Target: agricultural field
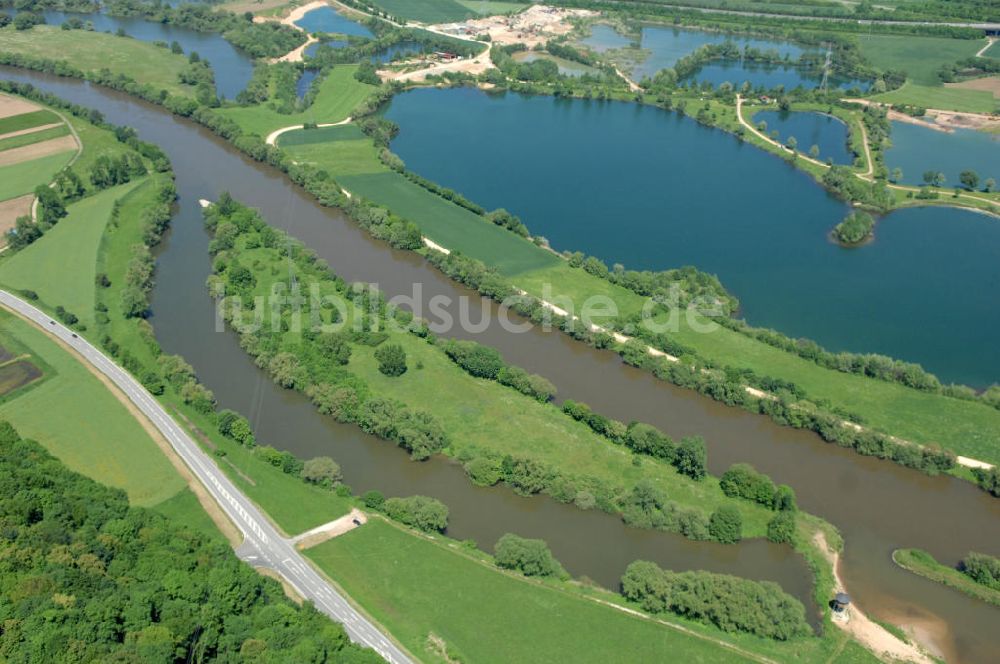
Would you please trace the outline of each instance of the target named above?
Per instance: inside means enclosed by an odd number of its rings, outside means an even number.
[[[37,441],[72,469],[100,482],[125,490],[133,504],[149,507],[169,499],[185,488],[185,483],[140,423],[97,377],[62,347],[32,325],[5,311],[0,311],[0,344],[9,351],[16,349],[19,355],[26,355],[46,372],[46,378],[35,386],[0,405],[0,419],[8,420],[25,436]]]
[[[85,72],[96,72],[106,68],[117,74],[122,74],[173,94],[193,96],[194,87],[179,82],[179,74],[188,67],[187,58],[153,44],[126,37],[118,37],[111,34],[81,30],[62,30],[58,26],[40,25],[29,30],[17,31],[11,25],[0,30],[0,53],[11,53],[38,58],[61,60]]]
[[[59,115],[32,102],[12,95],[0,94],[0,237],[15,226],[17,218],[30,214],[34,198],[32,193],[38,185],[47,184],[71,161],[78,151],[77,141]],[[7,242],[5,236],[0,241]]]
[[[899,89],[871,97],[877,101],[895,104],[905,104],[930,108],[979,113],[994,113],[1000,106],[1000,102],[990,91],[971,89],[960,87],[964,84],[951,84],[943,86],[929,86],[919,85],[908,81]]]
[[[305,552],[319,567],[418,658],[430,662],[539,662],[562,661],[605,663],[616,662],[662,661],[666,652],[685,663],[744,662],[763,656],[778,661],[823,662],[836,652],[836,661],[845,664],[877,661],[860,646],[834,628],[826,638],[799,639],[785,645],[753,637],[730,635],[672,617],[669,626],[615,609],[619,598],[609,593],[585,589],[569,583],[535,581],[497,570],[487,556],[463,550],[445,538],[417,535],[375,518],[363,526],[312,548]],[[728,649],[727,644],[736,645],[740,651]]]
[[[942,66],[974,55],[985,44],[984,40],[969,40],[934,37],[876,35],[865,35],[858,38],[862,55],[877,68],[881,70],[901,70],[906,72],[910,81],[917,84],[927,86],[940,86],[941,82],[937,74]]]
[[[292,114],[280,114],[264,104],[250,107],[236,107],[219,109],[218,113],[236,122],[245,132],[265,137],[274,130],[302,123],[329,123],[338,122],[348,117],[353,109],[357,107],[375,88],[370,85],[357,81],[353,75],[357,69],[357,65],[345,65],[332,68],[323,81],[312,105],[302,113]]]
[[[478,11],[470,8],[467,4],[479,4],[477,3],[462,3],[457,0],[424,0],[417,2],[410,0],[373,0],[372,4],[382,9],[392,15],[406,20],[430,24],[460,21],[478,15]]]
[[[78,316],[89,328],[94,326],[93,312],[95,293],[96,262],[100,241],[111,215],[115,201],[140,185],[142,181],[134,181],[127,184],[105,190],[69,206],[67,216],[44,235],[43,239],[28,246],[0,263],[0,283],[7,288],[17,290],[29,289],[35,291],[43,302],[52,307],[61,306]]]
[[[379,160],[371,141],[354,124],[320,129],[291,132],[280,136],[278,144],[299,161],[314,163],[327,170],[348,190],[389,208],[417,224],[425,235],[440,245],[481,259],[509,275],[555,265],[561,262],[556,256],[513,234],[485,220],[481,217],[428,191],[385,166]]]

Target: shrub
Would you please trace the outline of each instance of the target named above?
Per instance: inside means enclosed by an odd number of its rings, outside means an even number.
[[[340,467],[332,458],[325,456],[321,456],[309,460],[304,463],[301,472],[301,476],[306,482],[320,485],[328,487],[333,487],[339,485],[342,480],[342,472]]]
[[[555,559],[544,540],[523,538],[513,534],[507,533],[500,538],[496,544],[494,557],[497,566],[502,568],[516,570],[527,576],[565,576],[566,574],[559,562]]]
[[[769,507],[773,507],[776,490],[774,483],[768,476],[758,472],[750,464],[738,463],[730,467],[720,478],[720,487],[727,496],[746,499]]]
[[[963,560],[961,564],[961,568],[964,573],[976,582],[987,587],[1000,591],[1000,559],[980,553],[970,552]]]
[[[375,510],[382,510],[386,500],[384,495],[380,491],[374,490],[369,490],[362,495],[362,500],[366,507]]]
[[[443,503],[436,499],[418,495],[404,498],[390,498],[384,502],[384,511],[390,518],[406,525],[428,532],[436,531],[443,532],[447,526],[449,510]]]
[[[378,362],[379,371],[385,375],[391,377],[398,377],[407,371],[406,358],[406,354],[401,345],[395,344],[387,344],[379,347],[374,354],[375,358]]]
[[[847,244],[857,244],[871,236],[874,228],[875,222],[871,215],[862,211],[853,211],[841,222],[834,229],[834,235],[841,242]]]
[[[709,532],[713,538],[722,543],[730,544],[739,542],[742,538],[742,518],[739,511],[734,507],[727,505],[720,507],[712,513],[709,522]]]
[[[707,453],[703,439],[697,436],[683,438],[677,448],[674,464],[680,472],[696,480],[702,480],[706,475]]]
[[[777,543],[790,543],[794,544],[796,528],[795,516],[793,512],[787,511],[778,512],[767,524],[767,539],[772,542]]]
[[[725,632],[743,632],[778,640],[786,640],[811,633],[805,619],[805,609],[799,601],[785,593],[773,582],[757,582],[732,576],[701,571],[679,573],[661,569],[654,562],[636,561],[629,565],[622,579],[622,595],[628,599],[639,603],[643,609],[652,613],[670,612],[697,621],[714,625]]]

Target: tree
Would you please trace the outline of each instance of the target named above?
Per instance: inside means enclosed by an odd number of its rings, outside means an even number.
[[[971,552],[962,560],[961,568],[964,573],[976,582],[987,587],[1000,591],[1000,559],[988,555]]]
[[[974,170],[965,170],[960,173],[960,181],[967,189],[971,191],[976,189],[979,183],[979,176]]]
[[[511,569],[519,571],[526,576],[564,576],[565,572],[561,565],[553,556],[549,548],[544,540],[523,538],[508,532],[500,538],[495,547],[494,557],[497,566],[506,569]]]
[[[383,507],[386,500],[384,494],[376,490],[369,490],[362,495],[362,500],[366,507],[375,510],[381,510]]]
[[[996,182],[994,178],[987,178],[984,183],[984,191],[988,193],[993,192],[996,186]]]
[[[775,490],[773,500],[773,509],[781,511],[794,511],[797,509],[796,500],[794,489],[785,484],[780,484]]]
[[[814,144],[810,147],[809,152],[809,156],[813,159],[817,159],[820,154],[820,150],[818,146]]]
[[[301,474],[302,478],[307,482],[328,487],[333,487],[339,485],[342,480],[342,474],[340,466],[331,458],[326,456],[319,456],[304,462]]]
[[[796,527],[795,514],[789,511],[784,511],[776,514],[769,522],[767,526],[767,539],[772,542],[777,543],[794,543]]]
[[[898,183],[902,181],[904,174],[902,168],[897,167],[892,170],[890,179],[894,183]]]
[[[798,145],[797,140],[794,136],[790,136],[787,140],[786,144],[789,149],[795,151]]]
[[[703,479],[706,475],[707,453],[703,439],[697,436],[683,438],[677,448],[674,464],[679,472],[697,480]]]
[[[390,498],[384,502],[385,513],[392,519],[427,532],[436,531],[443,532],[447,526],[449,510],[440,500],[418,495],[404,498]]]
[[[742,518],[740,513],[735,507],[728,505],[724,505],[715,510],[712,514],[709,521],[709,531],[713,538],[722,543],[730,544],[739,542],[742,538]]]
[[[42,236],[42,232],[35,223],[32,222],[30,217],[25,215],[17,218],[15,224],[15,228],[7,232],[8,241],[11,248],[17,250],[27,246],[35,241]]]
[[[45,185],[38,185],[35,190],[35,195],[40,210],[39,221],[53,226],[60,219],[66,216],[67,212],[62,200],[58,193],[52,188]]]
[[[770,477],[757,471],[750,464],[738,463],[730,467],[720,478],[720,487],[727,496],[741,498],[755,502],[768,507],[772,506],[775,493],[775,486]]]
[[[374,356],[378,363],[379,371],[383,374],[390,377],[398,377],[405,373],[407,369],[406,360],[406,353],[400,344],[384,344],[375,351]]]

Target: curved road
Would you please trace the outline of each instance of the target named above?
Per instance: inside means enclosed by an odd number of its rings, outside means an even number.
[[[218,468],[213,461],[169,415],[141,384],[98,349],[35,307],[6,291],[0,289],[0,304],[34,323],[44,331],[72,347],[80,357],[110,379],[136,406],[163,435],[205,488],[244,535],[244,542],[237,550],[237,555],[252,566],[275,570],[301,596],[310,601],[322,612],[342,624],[353,641],[373,649],[392,664],[409,664],[413,661],[370,622],[349,604],[346,599],[315,571],[289,540],[282,537],[253,502],[240,492]]]

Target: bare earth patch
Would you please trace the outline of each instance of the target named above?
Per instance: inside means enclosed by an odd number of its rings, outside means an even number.
[[[945,83],[945,88],[953,88],[992,92],[994,99],[1000,99],[1000,76],[993,76],[989,77],[974,79],[957,83]]]
[[[0,233],[3,237],[0,244],[6,245],[6,232],[14,227],[18,217],[30,215],[34,197],[33,193],[0,202]]]
[[[71,135],[67,135],[58,138],[0,152],[0,166],[13,165],[43,157],[69,151],[74,151],[78,148],[75,138]]]
[[[8,95],[0,94],[0,118],[4,118],[40,110],[40,107],[26,100]]]

